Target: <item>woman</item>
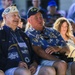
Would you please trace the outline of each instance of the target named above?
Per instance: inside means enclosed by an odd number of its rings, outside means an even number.
[[[70,49],[70,54],[69,52],[68,57],[73,57],[74,61],[75,61],[75,38],[73,34],[73,30],[70,23],[69,22],[66,18],[62,17],[58,19],[57,19],[55,23],[54,24],[53,28],[58,31],[59,31],[61,35],[66,42],[68,46]],[[75,69],[75,62],[69,63],[72,65],[70,65],[71,67],[71,71],[72,75],[75,75],[75,71],[74,73]]]
[[[62,17],[58,19],[57,19],[55,23],[54,22],[54,27],[53,28],[60,32],[61,35],[66,42],[70,49],[70,53],[69,53],[68,57],[73,57],[75,61],[75,38],[73,34],[71,25],[67,19],[63,17]]]

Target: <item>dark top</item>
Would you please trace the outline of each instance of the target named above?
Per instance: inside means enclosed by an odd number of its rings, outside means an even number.
[[[21,51],[26,63],[27,63],[28,67],[34,60],[35,62],[35,58],[37,60],[38,59],[33,50],[31,46],[30,40],[29,39],[25,33],[24,33],[18,28],[14,31],[10,28],[5,25],[6,26],[2,26],[4,27],[0,29],[0,70],[1,68],[4,72],[5,71],[10,68],[17,67],[20,61],[22,61],[17,51],[17,47],[13,45],[17,43],[18,43],[19,46]],[[16,37],[17,41],[16,43],[15,39]]]
[[[47,14],[46,25],[48,27],[53,27],[53,23],[60,17],[62,17],[61,14],[57,13],[56,13],[52,15],[51,14]]]

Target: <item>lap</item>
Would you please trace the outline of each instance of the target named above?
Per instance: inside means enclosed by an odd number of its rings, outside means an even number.
[[[41,63],[42,66],[53,66],[53,65],[55,61],[47,60],[42,60]]]
[[[6,71],[5,74],[6,75],[14,75],[14,71],[18,68],[16,66],[15,68],[11,68]],[[40,71],[41,66],[39,65],[37,68],[36,73],[33,75],[38,75],[39,69]]]

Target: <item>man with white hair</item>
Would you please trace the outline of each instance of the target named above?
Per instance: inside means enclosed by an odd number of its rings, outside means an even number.
[[[33,74],[34,73],[35,73],[37,65],[37,64],[34,57],[35,57],[33,53],[34,53],[32,49],[29,41],[27,36],[17,27],[18,25],[20,16],[19,13],[18,8],[17,10],[16,6],[12,6],[14,5],[7,7],[2,14],[2,16],[5,21],[5,25],[1,28],[0,33],[0,69],[1,69],[6,72],[4,73],[7,75],[11,74],[9,75],[13,75],[13,73],[10,73],[12,71],[13,72],[12,69],[16,67],[22,67],[29,68]],[[11,71],[10,69],[11,67]]]

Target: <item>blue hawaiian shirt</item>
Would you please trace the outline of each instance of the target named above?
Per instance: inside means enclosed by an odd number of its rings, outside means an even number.
[[[51,28],[48,28],[44,27],[43,31],[38,31],[31,27],[26,31],[26,33],[29,37],[32,43],[32,45],[39,46],[40,46],[44,49],[48,48],[50,46],[58,46],[62,47],[66,45],[65,41],[63,39],[60,34],[60,33],[55,30]]]

